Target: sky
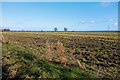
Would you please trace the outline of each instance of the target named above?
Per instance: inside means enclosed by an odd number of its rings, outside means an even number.
[[[106,1],[111,2],[119,2],[119,0],[0,0],[3,2],[108,2]]]
[[[53,31],[55,26],[56,27],[58,28],[58,31],[63,31],[65,26],[67,29],[68,27],[68,31],[101,31],[108,30],[108,26],[109,26],[109,30],[118,30],[118,2],[3,2],[2,5],[2,28],[8,28],[12,30],[23,30],[38,31],[42,31],[40,30],[47,31]]]

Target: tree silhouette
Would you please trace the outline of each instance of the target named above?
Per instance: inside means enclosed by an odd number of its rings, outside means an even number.
[[[67,31],[69,29],[65,27],[64,26],[64,31]]]
[[[10,31],[10,29],[2,29],[3,33],[5,31]]]
[[[55,26],[54,31],[57,31],[57,28]]]

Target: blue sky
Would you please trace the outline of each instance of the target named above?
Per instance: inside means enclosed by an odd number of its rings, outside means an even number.
[[[92,31],[107,30],[109,25],[110,30],[118,30],[118,3],[116,2],[3,2],[2,5],[2,28],[8,28],[12,30],[26,30],[37,31],[41,30],[46,31],[51,31],[55,30],[52,28],[57,27],[59,31],[63,31],[64,27],[67,27],[69,31]]]

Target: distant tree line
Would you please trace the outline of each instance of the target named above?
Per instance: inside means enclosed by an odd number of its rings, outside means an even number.
[[[11,30],[9,29],[2,29],[2,32],[9,31]]]
[[[12,31],[10,29],[2,29],[2,32]],[[56,27],[55,26],[54,31],[58,31],[58,28]],[[64,27],[64,31],[68,31],[68,28]],[[40,31],[43,32],[43,30]],[[20,30],[23,31],[25,30]]]
[[[58,28],[56,27],[55,26],[54,31],[58,31]],[[64,31],[68,31],[68,28],[64,27]]]

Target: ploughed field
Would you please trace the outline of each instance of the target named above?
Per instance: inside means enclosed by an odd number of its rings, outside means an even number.
[[[3,71],[4,71],[3,75],[9,77],[7,78],[14,77],[21,77],[20,75],[25,78],[26,77],[38,78],[39,77],[45,78],[44,74],[48,74],[47,78],[52,77],[70,77],[72,74],[72,77],[78,77],[82,72],[79,71],[84,71],[83,74],[85,73],[87,75],[79,77],[84,77],[88,76],[90,78],[93,74],[97,77],[106,78],[119,78],[120,76],[120,55],[119,50],[120,52],[118,41],[118,32],[3,32],[3,58],[3,67],[4,67]],[[47,67],[51,65],[47,65],[49,64],[54,65],[56,68],[55,64],[59,66],[59,68],[52,69],[52,71],[56,71],[59,70],[58,73],[50,74],[50,76],[47,72],[51,71],[47,69],[38,69],[44,67],[36,67],[41,65],[40,64],[44,66],[45,63]],[[28,66],[27,69],[25,65],[22,68],[24,72],[23,73],[18,70],[22,67],[21,66],[20,64],[27,64]],[[64,74],[64,71],[62,74],[60,67],[62,67],[65,71],[66,69],[68,73]],[[7,68],[8,71],[6,71],[6,65],[8,65]],[[15,66],[15,68],[11,68],[11,66]],[[28,71],[26,70],[34,70],[32,71],[26,72]],[[35,64],[34,65],[34,66],[30,64],[31,63]],[[12,70],[15,72],[10,72],[10,70]],[[73,75],[72,72],[69,70],[73,70],[73,71]],[[20,63],[20,59],[22,60],[21,63]],[[74,72],[74,70],[77,71],[79,72]],[[10,74],[8,76],[7,72],[8,73]],[[9,60],[13,60],[13,62],[11,61]],[[43,71],[48,70],[45,72]],[[29,74],[27,73],[32,72]],[[18,69],[16,70],[13,69]],[[33,74],[31,73],[34,72]]]

